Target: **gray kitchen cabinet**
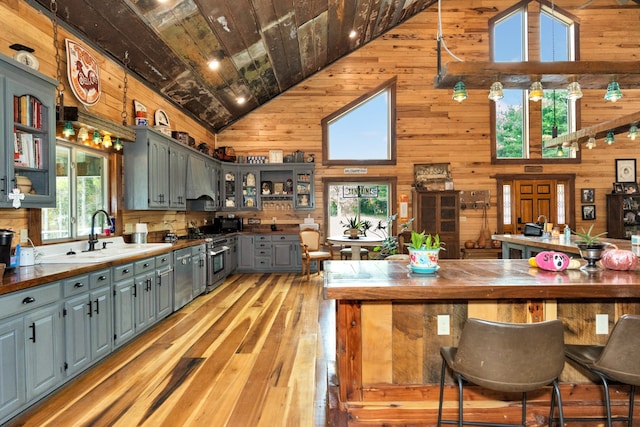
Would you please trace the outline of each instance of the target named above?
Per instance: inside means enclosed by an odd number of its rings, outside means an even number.
[[[174,283],[173,264],[172,260],[173,258],[171,253],[159,255],[155,258],[157,279],[156,280],[156,321],[164,318],[171,314],[173,310],[173,287]]]
[[[89,308],[93,311],[90,316],[91,332],[91,357],[92,363],[110,354],[113,348],[113,313],[111,269],[106,269],[89,274],[90,298],[90,303]]]
[[[193,276],[192,283],[193,289],[192,293],[193,299],[205,292],[206,286],[206,245],[204,244],[191,247],[192,255],[192,260]]]
[[[135,286],[134,281],[134,269],[132,263],[112,267],[114,309],[113,313],[114,321],[114,346],[119,346],[134,337],[136,320],[135,313],[135,305],[136,303],[134,291]]]
[[[294,169],[294,184],[293,188],[294,194],[294,198],[293,205],[295,210],[311,210],[315,209],[314,173],[314,164],[310,163],[303,166],[296,166]]]
[[[136,140],[135,144],[125,144],[123,160],[124,164],[124,192],[126,209],[135,210],[173,209],[186,210],[186,183],[187,161],[189,152],[186,147],[181,147],[180,143],[154,129],[142,126],[135,126]]]
[[[271,235],[272,247],[272,267],[277,271],[299,271],[301,267],[300,241],[298,235],[281,234],[281,235]]]
[[[240,272],[251,272],[255,269],[254,244],[254,235],[247,235],[243,234],[238,236],[238,257],[237,270]]]
[[[17,186],[17,175],[30,179],[32,191],[25,194],[21,204],[23,208],[38,207],[55,207],[56,193],[55,188],[55,133],[56,129],[55,104],[55,90],[58,82],[10,58],[0,54],[0,117],[2,121],[0,135],[2,136],[0,150],[0,207],[12,207],[13,201],[7,198]]]
[[[136,320],[135,329],[136,334],[152,325],[155,321],[156,317],[155,301],[156,285],[154,281],[155,275],[155,258],[148,258],[134,263],[134,280],[135,316]]]
[[[238,236],[233,236],[228,239],[229,251],[226,252],[225,264],[229,274],[232,274],[236,272],[238,267]]]
[[[0,423],[19,410],[27,403],[42,396],[60,384],[62,380],[62,350],[63,336],[61,322],[61,287],[59,282],[12,293],[0,297],[0,355],[2,359],[0,380]]]
[[[222,204],[221,209],[224,211],[237,210],[240,205],[238,198],[242,196],[240,188],[240,180],[238,166],[237,164],[222,163],[220,180],[221,196]]]

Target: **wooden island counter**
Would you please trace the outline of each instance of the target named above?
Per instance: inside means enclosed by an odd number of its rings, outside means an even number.
[[[596,334],[595,322],[596,314],[608,316],[606,329],[610,332],[617,319],[624,313],[640,314],[640,271],[625,272],[606,270],[590,273],[580,270],[549,272],[530,267],[526,260],[441,260],[439,270],[434,274],[413,274],[404,261],[329,261],[324,264],[324,297],[336,300],[337,352],[332,417],[338,425],[436,425],[441,360],[439,350],[441,346],[455,345],[467,318],[472,317],[511,322],[531,322],[559,318],[565,325],[565,343],[605,344],[609,334]],[[601,415],[600,389],[568,363],[560,377],[566,416]],[[497,421],[488,414],[498,412],[500,422],[518,422],[520,414],[519,403],[506,402],[496,393],[487,393],[471,387],[469,397],[475,409],[464,412],[471,418]],[[549,393],[531,394],[528,415],[533,425],[547,425]],[[445,411],[455,418],[457,394],[449,377],[445,398]],[[620,385],[615,396],[614,413],[625,413],[628,389]]]

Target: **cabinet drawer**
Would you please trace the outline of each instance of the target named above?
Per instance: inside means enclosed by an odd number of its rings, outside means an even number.
[[[296,243],[296,244],[300,242],[300,239],[298,235],[292,234],[290,235],[275,235],[271,236],[271,239],[272,243]]]
[[[50,303],[57,302],[60,298],[61,286],[59,281],[54,283],[25,290],[13,293],[0,297],[0,317],[7,317],[27,311]]]
[[[137,275],[145,273],[151,271],[155,269],[155,262],[153,258],[150,258],[135,262],[134,269],[135,274]]]
[[[129,263],[130,264],[125,264],[113,267],[113,281],[116,282],[126,279],[132,278],[134,274],[133,264]]]
[[[256,249],[255,252],[255,256],[258,257],[271,257],[271,248],[267,248],[269,249]]]
[[[63,296],[66,297],[79,294],[85,292],[89,290],[89,275],[83,275],[82,276],[78,276],[68,279],[63,282]]]
[[[257,256],[255,259],[255,266],[257,269],[270,268],[271,266],[271,257],[263,257]]]
[[[103,270],[97,271],[89,275],[89,283],[90,289],[97,289],[101,287],[106,286],[111,284],[111,269],[105,269]]]
[[[200,245],[192,247],[192,255],[197,255],[205,252],[206,248],[206,246],[204,245]]]
[[[271,236],[269,235],[256,235],[255,238],[256,245],[261,242],[271,242]]]
[[[253,246],[257,249],[270,249],[272,245],[271,242],[271,241],[266,242],[264,241],[256,241],[255,245]]]
[[[167,268],[171,268],[172,264],[171,260],[172,260],[172,253],[168,253],[166,254],[159,255],[155,257],[155,261],[156,269],[159,270],[166,270]]]

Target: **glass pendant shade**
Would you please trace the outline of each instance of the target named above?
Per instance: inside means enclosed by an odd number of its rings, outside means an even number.
[[[556,154],[558,157],[563,157],[564,155],[564,151],[562,145],[558,145]]]
[[[579,143],[576,141],[574,141],[571,146],[571,149],[574,153],[579,151],[580,149]]]
[[[71,123],[72,122],[66,121],[62,133],[64,137],[68,139],[70,136],[75,135],[75,131]]]
[[[636,123],[633,123],[630,127],[629,132],[627,136],[629,139],[634,140],[638,137],[638,131],[639,133],[638,127]]]
[[[623,95],[620,89],[618,82],[609,82],[607,89],[607,91],[604,97],[605,101],[615,102],[623,97]]]
[[[503,86],[500,82],[496,81],[491,85],[488,97],[490,100],[497,101],[503,98],[504,97],[503,90]]]
[[[78,140],[83,142],[88,140],[88,133],[87,128],[83,127],[81,127],[78,133],[77,138]]]
[[[121,149],[123,148],[120,138],[116,138],[114,143],[113,144],[113,148],[117,151],[123,150]]]
[[[544,96],[542,83],[538,81],[531,83],[531,85],[529,91],[529,100],[532,101],[536,102],[540,101]]]
[[[596,140],[594,136],[590,136],[587,143],[586,142],[586,147],[589,149],[595,148],[596,146]]]
[[[460,81],[455,84],[452,98],[454,101],[461,102],[467,99],[467,93],[466,88],[463,82],[461,81]]]
[[[98,145],[102,143],[102,140],[100,135],[98,131],[96,129],[93,134],[92,140],[94,144]]]
[[[571,100],[575,100],[580,99],[583,95],[580,85],[578,82],[573,82],[568,85],[567,90],[567,99]]]
[[[102,145],[106,148],[108,148],[112,146],[112,141],[110,135],[111,134],[106,133],[102,140]]]
[[[615,137],[613,133],[613,131],[609,131],[606,136],[604,141],[608,144],[610,145],[615,142]]]

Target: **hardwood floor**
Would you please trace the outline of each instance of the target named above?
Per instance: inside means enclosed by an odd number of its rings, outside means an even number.
[[[198,298],[107,358],[75,380],[28,411],[10,421],[9,426],[322,426],[327,423],[327,362],[335,359],[334,302],[322,299],[322,276],[312,275],[309,283],[298,274],[246,274],[232,276],[220,287],[211,293]]]

